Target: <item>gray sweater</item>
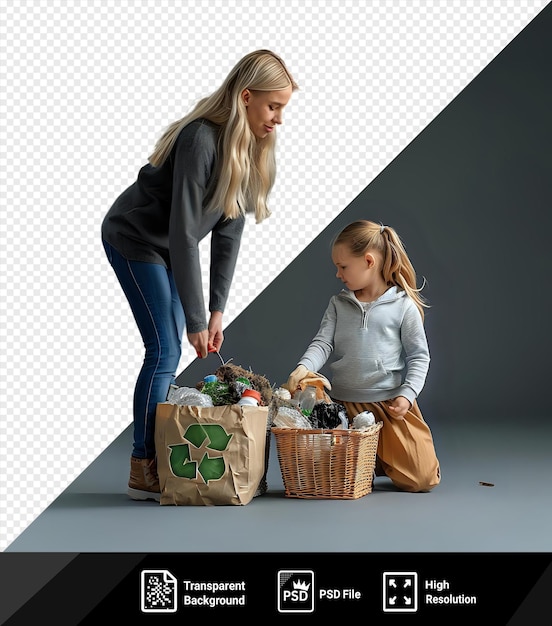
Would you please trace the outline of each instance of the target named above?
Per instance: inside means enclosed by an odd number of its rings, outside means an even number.
[[[169,157],[159,168],[148,164],[140,169],[136,181],[119,196],[104,218],[101,230],[102,237],[127,259],[161,264],[172,270],[185,314],[187,333],[199,332],[207,328],[198,243],[211,232],[211,250],[209,296],[209,311],[224,311],[234,272],[245,221],[244,216],[226,221],[221,211],[206,212],[205,208],[216,180],[217,147],[220,127],[203,119],[191,122],[180,133]]]
[[[333,352],[336,359],[330,365],[331,396],[337,400],[356,402],[374,402],[391,399],[400,395],[412,402],[423,389],[429,366],[430,356],[422,318],[412,299],[403,291],[393,286],[374,302],[363,305],[350,290],[345,289],[332,297],[322,319],[319,330],[299,362],[313,372],[319,371]]]

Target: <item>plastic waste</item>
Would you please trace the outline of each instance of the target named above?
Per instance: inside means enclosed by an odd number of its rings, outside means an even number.
[[[290,400],[291,398],[291,394],[289,390],[283,387],[279,387],[279,388],[275,390],[273,394],[277,399],[284,400]]]
[[[218,405],[227,404],[229,392],[229,385],[226,383],[219,380],[216,375],[212,374],[204,377],[204,383],[201,389],[201,392],[210,396],[214,405]]]
[[[353,419],[352,425],[354,429],[360,429],[367,428],[375,424],[375,417],[373,413],[368,411],[364,411],[356,415]]]
[[[197,406],[210,407],[214,405],[211,397],[194,388],[186,387],[187,386],[179,387],[171,386],[167,398],[167,402],[174,404],[181,405]]]
[[[313,429],[308,417],[304,416],[300,411],[292,407],[283,406],[278,408],[276,415],[273,421],[273,426],[283,428]]]
[[[310,416],[312,412],[317,401],[316,391],[316,387],[312,386],[307,386],[298,395],[298,401],[301,412],[306,416]]]
[[[339,411],[338,414],[339,419],[340,417],[341,423],[341,427],[344,429],[349,429],[349,423],[346,411]]]
[[[349,429],[348,422],[347,413],[344,405],[336,402],[327,403],[323,402],[318,402],[315,406],[309,418],[312,423],[314,428],[333,429]]]
[[[234,387],[238,395],[241,396],[246,389],[251,389],[251,384],[249,379],[245,377],[238,377],[234,382]]]

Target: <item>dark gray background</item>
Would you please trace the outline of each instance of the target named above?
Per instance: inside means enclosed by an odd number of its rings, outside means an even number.
[[[431,305],[425,321],[432,358],[427,384],[419,399],[423,414],[435,427],[459,420],[483,420],[487,423],[552,416],[544,391],[549,381],[550,319],[549,277],[552,266],[549,241],[552,203],[552,84],[551,11],[549,6],[347,207],[226,330],[221,356],[269,378],[276,385],[284,382],[316,332],[329,298],[342,287],[330,258],[330,240],[346,224],[361,217],[394,226],[402,238],[421,281],[428,279],[423,292]],[[221,363],[214,354],[193,363],[177,378],[180,384],[193,384]],[[304,206],[316,225],[317,206]]]

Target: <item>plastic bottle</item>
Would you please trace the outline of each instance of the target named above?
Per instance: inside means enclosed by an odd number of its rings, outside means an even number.
[[[310,416],[313,410],[317,400],[316,391],[316,387],[312,386],[308,386],[303,390],[301,392],[299,398],[299,406],[304,416]]]
[[[248,388],[243,391],[241,398],[238,403],[239,405],[243,405],[258,406],[261,401],[261,394],[257,391],[253,389]]]

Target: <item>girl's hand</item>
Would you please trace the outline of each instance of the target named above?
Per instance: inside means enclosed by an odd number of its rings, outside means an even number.
[[[287,382],[281,386],[289,390],[292,395],[298,389],[300,381],[305,378],[309,371],[305,365],[299,365],[289,376]]]
[[[398,419],[404,419],[404,416],[411,407],[410,401],[406,398],[402,396],[398,396],[389,402],[388,407],[391,416]]]

